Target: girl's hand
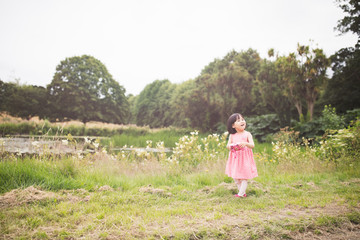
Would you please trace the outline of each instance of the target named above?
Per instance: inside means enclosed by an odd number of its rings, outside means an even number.
[[[241,148],[242,148],[248,145],[247,144],[246,142],[238,142],[237,145]]]

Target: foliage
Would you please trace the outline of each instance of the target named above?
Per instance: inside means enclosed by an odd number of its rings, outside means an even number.
[[[134,146],[144,148],[148,146],[147,141],[151,139],[152,143],[163,142],[164,146],[168,148],[175,147],[175,143],[179,140],[179,138],[187,134],[190,134],[191,130],[184,129],[168,128],[158,129],[154,131],[150,131],[150,129],[146,130],[136,130],[135,128],[131,129],[124,130],[121,134],[117,133],[106,139],[102,139],[102,143],[106,145],[110,145],[116,148],[125,148]],[[95,136],[94,134],[90,136]]]
[[[254,117],[248,117],[246,118],[247,126],[247,130],[252,134],[254,138],[261,142],[265,142],[266,141],[268,137],[277,132],[280,130],[279,117],[275,114],[265,114],[267,115],[262,115]]]
[[[336,1],[338,5],[344,12],[346,14],[343,19],[338,20],[338,24],[335,28],[343,34],[349,32],[356,33],[359,37],[360,35],[360,5],[358,1],[356,0],[338,0]],[[358,43],[359,45],[359,40]]]
[[[314,105],[317,100],[320,93],[326,85],[327,80],[326,73],[327,69],[330,64],[330,60],[327,58],[322,49],[316,48],[310,50],[310,46],[303,46],[298,44],[298,54],[302,61],[300,61],[301,75],[303,77],[302,82],[305,86],[305,92],[304,97],[307,104],[308,120],[312,120],[313,118]]]
[[[295,53],[291,53],[287,56],[281,56],[277,57],[275,64],[276,65],[276,69],[280,77],[281,84],[284,88],[283,93],[296,108],[298,113],[299,118],[300,122],[303,118],[303,100],[304,102],[303,94],[305,91],[305,87],[302,83],[301,73],[297,58]]]
[[[144,89],[139,95],[136,99],[135,104],[135,110],[136,124],[140,126],[148,125],[153,128],[163,127],[167,127],[172,125],[173,121],[171,113],[172,112],[172,108],[170,104],[171,95],[176,85],[171,84],[169,80],[157,80],[152,83],[147,85]]]
[[[356,109],[350,110],[347,110],[345,115],[344,116],[344,120],[346,125],[350,125],[352,121],[353,121],[360,118],[360,108]]]
[[[347,128],[332,130],[343,125],[327,125],[326,134],[322,136],[319,144],[313,144],[306,138],[299,138],[299,132],[295,132],[294,130],[289,131],[287,128],[278,133],[276,137],[277,141],[273,143],[273,149],[274,157],[279,163],[283,162],[287,163],[292,162],[298,163],[302,162],[306,165],[308,165],[315,162],[315,160],[319,160],[324,163],[348,164],[352,165],[358,161],[360,152],[360,121],[356,120]],[[331,115],[329,116],[334,117],[334,109],[325,108],[324,111],[324,116]]]
[[[275,62],[269,61],[268,62],[265,58],[261,63],[260,69],[257,75],[255,86],[255,91],[258,91],[261,97],[262,103],[263,104],[270,107],[271,111],[276,113],[279,119],[280,127],[290,126],[291,117],[291,113],[290,115],[292,105],[288,98],[285,96],[285,92],[284,85],[281,80],[280,75],[276,68]]]
[[[36,125],[32,123],[21,123],[17,124],[11,123],[1,123],[0,126],[0,132],[1,136],[11,135],[28,134],[34,133],[37,132],[36,127],[38,125]]]
[[[83,55],[84,56],[67,58],[60,63],[56,68],[56,72],[51,83],[47,87],[53,110],[52,118],[80,120],[85,123],[92,120],[116,123],[124,123],[128,120],[129,108],[128,102],[125,96],[125,89],[116,82],[108,72],[105,66],[98,60],[91,56]]]
[[[354,47],[345,48],[341,49],[331,56],[332,64],[333,76],[330,80],[322,101],[326,104],[330,104],[335,107],[340,113],[344,113],[348,110],[356,109],[360,107],[360,85],[358,84],[360,81],[360,37]],[[338,24],[335,28],[342,34],[349,32],[351,32],[360,36],[360,6],[358,0],[337,0],[337,5],[344,11],[345,15],[342,19],[338,20]]]
[[[336,113],[336,109],[330,106],[325,105],[321,116],[311,121],[304,123],[298,122],[296,126],[294,128],[295,130],[300,132],[300,137],[304,137],[308,139],[315,139],[322,136],[324,134],[328,131],[330,130],[334,130],[341,129],[345,127],[345,117],[341,116]]]
[[[360,154],[360,119],[354,121],[352,125],[345,129],[335,130],[329,132],[323,139],[320,143],[320,147],[318,153],[321,158],[326,161],[338,161],[345,156],[351,157],[354,161],[358,161]]]
[[[195,120],[197,120],[197,115],[191,115],[193,107],[197,105],[198,98],[191,101],[192,97],[191,95],[193,90],[195,86],[195,80],[189,80],[177,85],[171,97],[170,103],[172,111],[170,112],[172,113],[173,125],[179,127],[185,128],[196,127]],[[192,104],[186,104],[190,102]]]
[[[273,147],[273,157],[277,164],[279,169],[287,169],[288,172],[292,170],[297,171],[298,169],[294,166],[303,166],[303,170],[312,171],[318,171],[316,165],[321,164],[315,153],[317,151],[315,147],[311,145],[309,141],[305,138],[299,139],[299,133],[284,127],[275,137],[276,141],[272,143]]]
[[[186,135],[180,138],[178,142],[177,141],[176,146],[173,150],[173,153],[167,160],[172,163],[178,164],[184,167],[195,167],[204,162],[214,161],[218,159],[219,153],[226,151],[226,144],[227,132],[221,136],[216,134],[208,135],[207,137],[199,139],[198,132],[196,131],[191,133],[190,137]]]
[[[276,61],[277,70],[284,87],[284,93],[295,106],[298,112],[300,122],[301,121],[308,120],[312,120],[313,116],[314,107],[320,93],[326,85],[327,78],[326,77],[326,71],[330,63],[329,59],[325,55],[322,49],[316,48],[310,49],[310,46],[302,45],[298,44],[297,53],[290,53],[288,56],[278,57]],[[307,119],[304,118],[303,113],[303,102],[306,101],[308,114],[307,115]]]
[[[156,133],[160,133],[160,135],[173,135],[179,136],[190,132],[190,130],[186,129],[169,128],[157,129],[152,130],[147,127],[125,126],[120,126],[116,128],[98,127],[87,127],[83,125],[73,125],[61,126],[45,121],[37,123],[30,121],[28,122],[14,123],[8,122],[0,123],[0,136],[17,135],[43,135],[56,136],[66,135],[70,134],[74,136],[98,136],[107,137],[119,135],[132,136],[136,137],[143,136],[149,136],[156,135]]]
[[[38,86],[22,85],[18,85],[14,83],[5,83],[0,80],[0,111],[4,111],[7,112],[13,116],[29,119],[35,116],[42,118],[48,114],[47,101],[47,92],[45,88]]]
[[[330,79],[322,100],[326,104],[330,104],[335,107],[340,113],[344,113],[349,110],[360,108],[360,63],[360,49],[356,48],[345,48],[347,49],[342,49],[332,56],[331,55],[332,65],[332,69],[334,73],[331,79]]]
[[[325,105],[323,110],[322,113],[322,117],[320,118],[320,122],[322,126],[322,129],[326,131],[327,130],[334,130],[341,129],[345,127],[344,117],[336,114],[336,109],[330,105],[329,106]]]

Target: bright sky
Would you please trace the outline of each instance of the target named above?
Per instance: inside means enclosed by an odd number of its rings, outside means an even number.
[[[66,58],[84,55],[91,55],[102,62],[116,81],[126,89],[126,94],[139,94],[146,85],[156,80],[169,79],[173,84],[196,78],[204,67],[216,58],[222,58],[232,50],[241,51],[250,48],[257,50],[262,58],[267,58],[267,51],[272,47],[281,55],[296,51],[297,43],[308,44],[310,39],[329,56],[341,48],[354,46],[357,40],[357,36],[349,33],[340,37],[334,30],[338,20],[344,17],[343,11],[335,4],[334,0],[154,0],[0,0],[0,79],[6,82],[12,82],[16,79],[20,79],[20,83],[43,86],[51,83],[57,65]]]

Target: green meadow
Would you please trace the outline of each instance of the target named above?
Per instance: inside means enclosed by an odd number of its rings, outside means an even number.
[[[95,147],[96,152],[73,155],[55,156],[49,155],[24,155],[2,152],[2,160],[0,164],[0,239],[357,239],[360,235],[360,204],[359,125],[335,133],[325,141],[317,145],[311,145],[305,141],[289,141],[291,132],[284,132],[279,140],[273,143],[256,143],[254,154],[259,176],[249,182],[247,193],[248,197],[239,199],[232,196],[237,192],[234,181],[223,173],[228,153],[226,149],[226,135],[201,135],[195,131],[180,137],[171,144],[149,137],[144,147],[155,148],[157,152],[133,150],[112,152],[109,146],[123,146],[115,136]],[[171,153],[162,152],[166,148],[171,148]]]

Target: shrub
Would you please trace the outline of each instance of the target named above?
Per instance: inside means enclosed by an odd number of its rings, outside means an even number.
[[[344,117],[336,114],[336,109],[331,107],[331,105],[327,106],[326,104],[322,112],[322,115],[319,120],[320,123],[322,127],[322,130],[326,131],[327,130],[332,130],[341,129],[345,127],[345,124]]]
[[[253,137],[257,139],[260,142],[265,142],[267,138],[268,135],[272,135],[280,130],[280,123],[278,118],[276,114],[265,114],[267,115],[262,115],[254,117],[250,117],[246,118],[247,124],[247,130],[252,133]]]
[[[320,143],[320,147],[319,147],[317,152],[318,156],[325,160],[332,161],[337,161],[343,157],[350,156],[353,160],[357,160],[360,154],[360,120],[358,119],[352,123],[352,125],[347,128],[338,130],[329,130],[327,135],[324,136]]]
[[[315,139],[320,136],[321,136],[326,133],[326,131],[330,130],[334,130],[341,129],[345,127],[345,121],[344,117],[336,114],[336,109],[331,107],[331,105],[327,106],[328,105],[325,105],[321,115],[320,117],[313,120],[305,123],[299,122],[295,125],[294,129],[299,132],[299,138]]]
[[[356,109],[350,110],[347,110],[345,115],[344,116],[344,120],[346,125],[350,125],[352,121],[353,121],[360,118],[360,108]]]
[[[195,167],[202,162],[206,161],[210,161],[217,160],[219,156],[219,153],[227,151],[226,147],[227,141],[226,142],[227,132],[222,135],[215,134],[211,134],[206,137],[199,139],[198,132],[194,130],[190,136],[186,135],[180,138],[173,150],[173,154],[166,160],[180,165],[184,167],[185,166]]]

